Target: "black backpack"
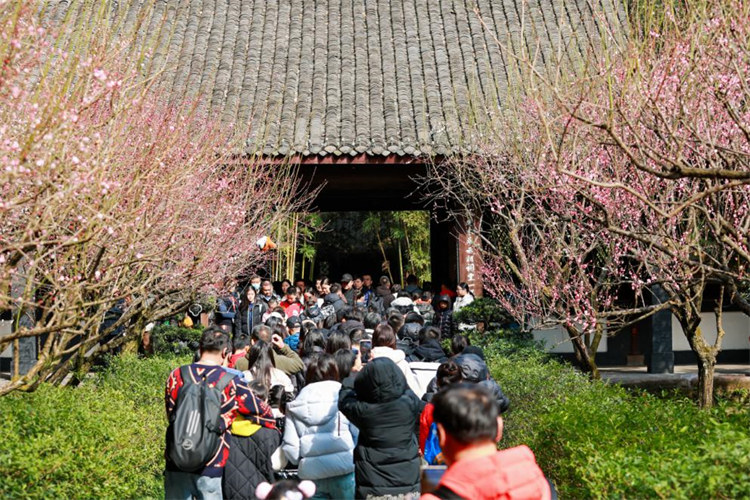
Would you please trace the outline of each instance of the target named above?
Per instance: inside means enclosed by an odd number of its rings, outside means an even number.
[[[203,468],[216,454],[220,446],[221,434],[221,394],[235,376],[227,371],[214,387],[210,387],[204,377],[197,383],[193,383],[189,365],[180,368],[183,384],[178,393],[176,408],[170,417],[170,423],[167,433],[167,456],[182,471],[193,472]]]

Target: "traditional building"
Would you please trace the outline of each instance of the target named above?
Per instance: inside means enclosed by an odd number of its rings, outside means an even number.
[[[151,45],[151,56],[144,65],[145,73],[158,74],[175,99],[199,97],[226,121],[251,126],[247,152],[259,152],[269,159],[289,159],[300,164],[304,184],[322,187],[314,206],[322,211],[430,209],[419,192],[419,178],[426,173],[425,164],[446,156],[470,152],[476,140],[471,124],[491,110],[501,108],[510,88],[523,84],[518,77],[518,54],[529,53],[542,65],[562,57],[574,65],[581,55],[597,47],[600,33],[620,32],[627,18],[619,0],[341,0],[156,0],[153,12],[143,26],[144,42]],[[437,215],[431,224],[433,282],[471,282],[480,292],[471,220],[453,221]],[[127,26],[141,21],[141,2],[112,2],[116,17]],[[58,1],[55,16],[76,2]]]
[[[433,282],[468,282],[480,291],[476,229],[470,217],[457,221],[431,207],[420,194],[420,177],[425,175],[427,165],[453,155],[470,154],[479,140],[474,123],[503,106],[510,91],[524,83],[519,70],[524,53],[542,68],[560,64],[573,69],[588,52],[600,49],[601,37],[626,32],[627,16],[622,0],[155,0],[148,19],[143,20],[142,2],[112,2],[113,16],[124,30],[142,21],[142,42],[151,49],[143,67],[144,74],[157,75],[176,101],[198,98],[226,121],[251,126],[245,153],[261,154],[268,160],[297,162],[304,185],[321,188],[313,206],[323,211],[432,209],[431,240]],[[632,332],[607,339],[600,358],[603,363],[624,364],[628,353],[645,353],[651,367],[657,371],[670,370],[676,347],[678,361],[693,357],[672,317],[666,312],[641,325]],[[746,333],[725,341],[724,357],[747,360]],[[69,0],[50,0],[48,15],[59,16],[77,3]],[[747,332],[750,319],[740,315],[726,319]],[[568,351],[562,335],[555,351]]]

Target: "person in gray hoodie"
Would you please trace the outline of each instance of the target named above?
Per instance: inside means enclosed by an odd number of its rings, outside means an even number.
[[[317,486],[316,498],[353,499],[355,490],[353,451],[357,442],[359,431],[338,409],[339,393],[341,386],[339,381],[337,365],[333,355],[321,354],[311,362],[307,370],[305,386],[294,401],[288,403],[282,449],[289,461],[298,465],[299,479],[313,480]]]

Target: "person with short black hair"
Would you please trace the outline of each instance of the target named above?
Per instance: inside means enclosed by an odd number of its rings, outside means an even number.
[[[415,306],[420,314],[424,319],[424,323],[427,327],[433,324],[435,312],[432,303],[433,299],[432,294],[429,290],[425,290],[419,297],[413,299],[415,303]]]
[[[250,345],[250,340],[249,336],[245,335],[236,335],[232,341],[232,345],[233,353],[230,357],[228,361],[228,368],[235,368],[236,361],[245,357],[249,349]]]
[[[361,306],[355,305],[347,309],[344,315],[344,318],[347,322],[352,321],[362,323],[365,316],[365,311]]]
[[[341,286],[341,290],[345,300],[348,305],[352,305],[355,303],[356,291],[354,288],[353,284],[354,279],[350,273],[344,273],[341,278],[340,282]]]
[[[382,304],[382,309],[385,310],[389,308],[391,302],[395,299],[395,295],[391,292],[391,281],[388,276],[382,275],[379,280],[379,285],[374,289],[375,297],[379,298]]]
[[[434,362],[442,362],[446,360],[446,355],[440,344],[440,329],[431,326],[421,328],[418,335],[419,341],[419,345],[414,349],[412,354],[409,359],[411,361]]]
[[[462,334],[458,334],[451,339],[451,355],[456,356],[462,353],[465,348],[470,345],[470,340],[466,336]]]
[[[361,277],[362,281],[362,288],[365,292],[373,290],[373,282],[372,275],[367,273],[363,273]]]
[[[240,377],[228,375],[224,367],[231,353],[230,341],[227,333],[216,327],[204,329],[199,344],[199,359],[194,363],[176,368],[168,375],[165,391],[165,401],[167,420],[171,422],[174,414],[178,411],[181,389],[188,384],[204,381],[211,387],[215,387],[223,379],[230,378],[221,394],[221,403],[219,425],[220,443],[216,455],[199,470],[184,471],[179,469],[166,452],[165,493],[166,498],[205,498],[221,493],[222,474],[230,449],[230,441],[227,435],[228,429],[239,413],[257,425],[274,428],[274,422],[270,407],[255,396],[245,382]],[[174,436],[167,430],[167,449],[175,442],[170,440]]]
[[[326,318],[334,316],[346,306],[346,303],[341,292],[341,286],[337,283],[332,283],[329,288],[329,292],[324,297],[323,303],[321,310]]]
[[[306,375],[306,384],[296,399],[287,405],[286,421],[282,448],[289,461],[298,465],[300,479],[315,480],[320,498],[333,498],[350,499],[354,498],[354,474],[353,451],[359,431],[338,409],[340,385],[338,367],[334,357],[328,354],[321,354],[311,362]]]
[[[456,384],[438,393],[433,399],[434,409],[433,414],[444,459],[449,466],[434,492],[422,495],[422,500],[434,500],[448,498],[476,499],[517,498],[548,500],[552,497],[552,488],[536,462],[533,452],[525,445],[497,451],[497,443],[502,437],[503,422],[494,395],[480,386],[473,384]]]
[[[261,341],[273,346],[272,352],[275,366],[290,377],[304,369],[304,364],[298,354],[285,344],[281,335],[274,334],[272,329],[265,325],[257,325],[253,330],[251,336],[251,345]],[[238,370],[243,371],[248,370],[248,359],[247,356],[243,359],[241,358],[237,360],[235,366]]]
[[[303,308],[302,304],[299,300],[299,289],[295,286],[288,286],[285,292],[284,300],[280,301],[280,307],[284,309],[285,318],[289,318],[298,315],[302,312]]]
[[[399,311],[395,309],[387,311],[387,323],[390,325],[394,332],[398,332],[404,324],[404,315]]]
[[[381,315],[379,313],[370,311],[366,314],[363,320],[363,324],[367,333],[372,334],[377,326],[381,323],[382,319]]]
[[[422,289],[418,285],[418,279],[415,275],[410,273],[406,278],[406,286],[404,290],[411,295],[416,294],[422,294]]]
[[[265,302],[270,308],[271,306],[270,301],[274,300],[278,303],[280,298],[275,294],[272,282],[268,279],[264,279],[261,283],[261,287],[259,295],[259,299]]]

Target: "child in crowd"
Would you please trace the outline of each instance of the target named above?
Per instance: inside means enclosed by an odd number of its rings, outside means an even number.
[[[273,481],[274,473],[273,455],[279,449],[281,442],[281,432],[276,428],[265,427],[252,420],[239,416],[233,423],[230,429],[231,435],[231,445],[229,449],[229,454],[222,478],[222,490],[224,499],[235,500],[252,500],[257,486],[262,482]],[[262,401],[267,402],[268,392],[262,383],[252,381],[250,388],[254,395]]]
[[[433,325],[439,328],[443,339],[452,337],[455,329],[451,299],[447,294],[443,294],[438,298],[437,307],[433,321]]]
[[[311,481],[304,481],[298,482],[290,480],[284,480],[275,484],[271,484],[266,482],[262,483],[256,488],[255,495],[258,500],[302,500],[314,497],[316,489],[315,484]]]
[[[294,316],[298,316],[302,311],[302,304],[298,301],[299,293],[297,287],[293,286],[287,287],[286,294],[284,300],[279,304],[284,310],[286,317],[290,318]]]

